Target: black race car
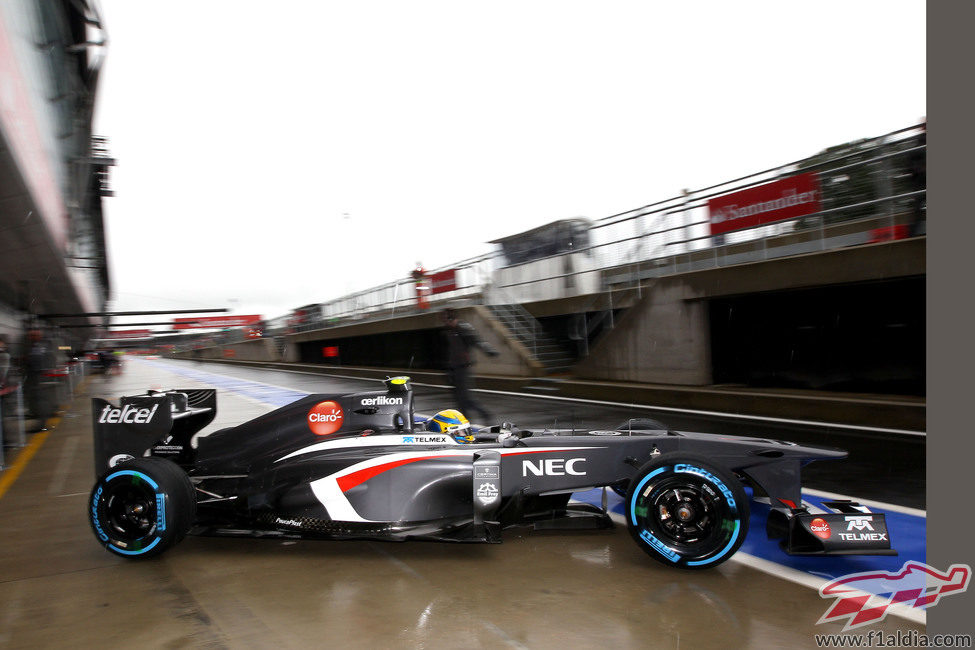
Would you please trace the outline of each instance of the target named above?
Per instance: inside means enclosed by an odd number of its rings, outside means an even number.
[[[743,485],[771,505],[766,531],[792,554],[897,554],[890,547],[884,516],[848,500],[827,503],[829,511],[809,512],[800,499],[800,466],[812,460],[845,458],[846,452],[771,440],[672,431],[652,420],[632,420],[611,431],[524,431],[506,424],[478,431],[473,442],[461,444],[450,434],[428,432],[415,424],[410,378],[397,377],[385,381],[385,390],[339,395],[311,395],[240,425],[201,435],[216,414],[216,390],[186,389],[122,397],[118,406],[93,398],[96,481],[87,506],[93,533],[109,551],[132,559],[157,555],[191,534],[395,540],[417,539],[462,542],[500,542],[502,528],[526,524],[542,529],[612,527],[606,508],[571,502],[571,493],[594,488],[612,489],[625,496],[625,519],[635,543],[663,564],[692,569],[715,566],[732,556],[747,536],[750,506]]]

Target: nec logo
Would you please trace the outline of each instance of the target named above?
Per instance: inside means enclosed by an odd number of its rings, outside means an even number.
[[[560,476],[569,475],[582,476],[586,475],[586,471],[576,468],[578,464],[585,462],[585,458],[560,459],[555,458],[553,459],[544,459],[536,462],[529,460],[522,460],[522,476],[528,476],[529,473],[535,476]]]
[[[856,530],[866,530],[873,531],[874,529],[870,522],[874,521],[872,516],[847,516],[845,518],[848,523],[847,531]]]

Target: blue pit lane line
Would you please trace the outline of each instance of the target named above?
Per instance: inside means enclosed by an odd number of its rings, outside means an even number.
[[[872,570],[897,571],[909,560],[926,562],[926,517],[889,510],[880,507],[870,507],[873,511],[885,514],[892,547],[898,551],[898,556],[839,556],[827,557],[805,556],[790,556],[780,549],[777,540],[768,540],[765,534],[765,524],[769,508],[766,504],[750,501],[751,511],[748,535],[740,551],[827,581],[848,574]],[[283,406],[306,396],[310,393],[230,377],[179,365],[159,362],[169,371],[275,407]],[[609,512],[619,521],[624,521],[623,499],[612,491],[607,490]],[[600,488],[573,494],[575,500],[600,506],[602,497]],[[825,498],[803,492],[803,499],[818,508]]]
[[[284,406],[307,396],[309,393],[231,377],[212,373],[165,362],[153,362],[142,360],[147,363],[154,363],[164,366],[167,371],[261,402],[275,407]]]

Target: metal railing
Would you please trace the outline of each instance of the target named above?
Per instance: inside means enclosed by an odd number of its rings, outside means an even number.
[[[24,403],[23,390],[21,384],[17,384],[0,389],[0,470],[5,469],[5,448],[9,443],[11,447],[21,448],[26,444],[26,431],[24,419]],[[12,413],[12,417],[8,417],[8,412]],[[7,424],[12,421],[13,427]],[[12,432],[16,436],[11,436]]]
[[[6,469],[5,452],[6,447],[17,449],[26,446],[27,434],[28,407],[24,392],[23,381],[0,389],[0,470]],[[46,373],[40,380],[36,389],[40,394],[40,399],[50,404],[52,413],[69,402],[73,398],[80,383],[88,373],[88,362],[78,361],[52,372]],[[46,420],[46,414],[40,414],[40,419]],[[41,422],[40,426],[45,426],[45,422]]]
[[[590,246],[519,264],[507,264],[500,250],[435,269],[431,273],[455,271],[456,289],[427,297],[430,309],[469,302],[490,305],[548,299],[557,281],[579,277],[580,281],[561,283],[572,288],[571,295],[594,294],[620,288],[639,288],[645,280],[668,275],[870,243],[879,229],[908,224],[925,228],[923,172],[911,169],[911,160],[926,151],[924,125],[915,125],[877,137],[835,147],[820,154],[696,190],[597,220],[590,226]],[[708,200],[806,172],[818,172],[822,196],[821,211],[800,218],[756,226],[718,235],[711,235]],[[287,315],[268,321],[267,336],[315,330],[358,322],[394,318],[425,312],[417,303],[413,279],[405,278],[318,304],[317,309],[304,323],[293,323]]]

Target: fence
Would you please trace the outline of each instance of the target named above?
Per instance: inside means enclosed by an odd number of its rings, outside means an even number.
[[[26,443],[26,433],[24,421],[24,403],[22,386],[18,384],[14,386],[9,386],[0,390],[0,469],[5,468],[5,448],[9,441],[12,447],[23,447]],[[16,438],[10,437],[10,428],[7,423],[8,419],[15,422]],[[13,401],[13,418],[7,418],[8,405]]]
[[[26,443],[26,422],[28,418],[23,384],[19,383],[0,389],[0,470],[5,469],[5,447],[22,448]],[[71,400],[81,381],[88,373],[88,362],[80,361],[47,373],[42,377],[39,386],[42,400],[50,400],[53,406],[52,411]]]
[[[455,271],[457,288],[429,297],[431,307],[447,303],[455,306],[467,302],[491,305],[519,303],[625,288],[640,288],[643,282],[656,277],[871,243],[878,239],[924,233],[926,228],[925,127],[918,124],[877,137],[833,147],[818,155],[700,189],[684,191],[678,196],[594,221],[590,228],[590,246],[518,264],[509,264],[500,250],[437,269],[430,273]],[[818,175],[821,210],[798,218],[736,230],[716,236],[711,232],[710,200],[805,173]],[[296,324],[287,315],[268,321],[265,336],[275,336],[362,321],[399,317],[423,311],[416,305],[414,280],[405,278],[316,305],[304,321]],[[227,343],[243,340],[243,332],[224,334],[218,342]]]

